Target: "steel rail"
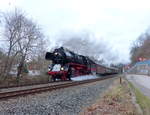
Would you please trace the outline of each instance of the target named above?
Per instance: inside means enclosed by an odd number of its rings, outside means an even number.
[[[59,84],[48,86],[41,87],[28,89],[22,90],[13,91],[7,92],[1,92],[0,95],[0,99],[6,99],[19,96],[24,96],[29,94],[33,94],[43,92],[50,91],[58,89],[66,88],[68,87],[80,85],[94,82],[103,80],[111,78],[115,77],[113,76],[115,75],[110,75],[112,76],[103,77],[95,79],[86,80],[82,81],[75,81],[68,83]]]
[[[58,81],[52,82],[54,81],[50,81],[48,82],[38,83],[34,83],[22,84],[14,85],[4,86],[0,86],[0,89],[13,88],[23,87],[26,86],[30,86],[43,85],[51,83],[62,82],[62,81]],[[67,81],[63,81],[64,82],[68,82],[70,80],[65,80]]]

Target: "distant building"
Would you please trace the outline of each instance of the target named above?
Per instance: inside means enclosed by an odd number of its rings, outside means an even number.
[[[129,69],[128,73],[135,74],[149,75],[150,77],[150,60],[144,60],[146,61],[141,61],[136,63],[134,66]]]

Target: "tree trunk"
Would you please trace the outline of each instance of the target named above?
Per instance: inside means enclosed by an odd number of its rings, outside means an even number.
[[[8,67],[10,59],[11,47],[10,47],[8,52],[5,64],[4,69],[2,74],[4,79],[5,81],[7,77],[9,72]]]
[[[17,78],[17,84],[19,85],[21,75],[23,70],[25,58],[25,56],[23,56],[20,62],[18,67]]]

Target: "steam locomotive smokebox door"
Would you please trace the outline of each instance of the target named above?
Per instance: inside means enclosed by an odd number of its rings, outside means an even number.
[[[53,53],[47,52],[46,53],[45,59],[48,60],[53,60],[54,58],[54,57]]]

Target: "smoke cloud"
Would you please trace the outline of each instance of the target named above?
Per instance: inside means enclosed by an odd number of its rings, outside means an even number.
[[[62,46],[78,54],[90,57],[91,59],[95,60],[99,63],[110,65],[112,63],[117,63],[118,57],[119,56],[115,55],[117,53],[113,53],[116,51],[110,46],[110,44],[102,39],[100,39],[98,40],[94,35],[87,33],[72,33],[66,34],[62,33],[64,34],[60,36],[62,37],[58,37],[58,40],[57,38],[56,43],[52,49],[57,48]]]

